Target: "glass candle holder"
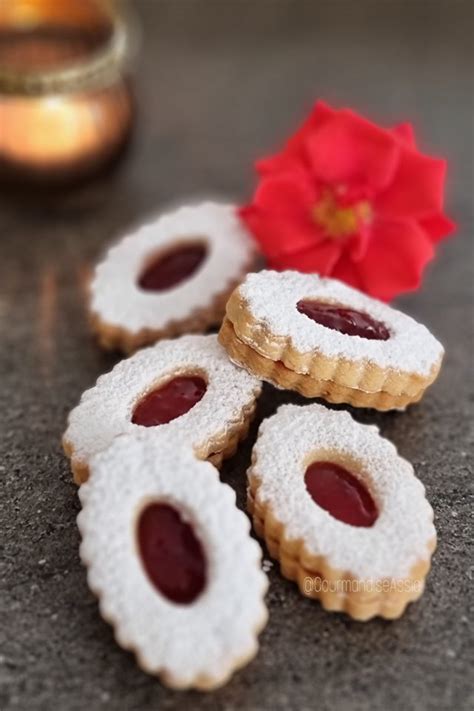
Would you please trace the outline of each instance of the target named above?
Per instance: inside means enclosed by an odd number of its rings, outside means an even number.
[[[86,174],[101,167],[115,155],[128,135],[132,119],[132,98],[125,70],[135,35],[129,14],[125,15],[112,0],[10,0],[0,4],[0,177],[60,178]]]

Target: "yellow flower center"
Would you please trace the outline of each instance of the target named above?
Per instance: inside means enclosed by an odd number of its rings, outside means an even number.
[[[372,218],[372,208],[368,200],[363,200],[358,201],[348,206],[343,206],[339,204],[333,192],[329,190],[325,190],[320,200],[312,209],[312,216],[314,221],[323,229],[327,236],[334,239],[344,238],[349,235],[357,232],[359,228],[369,223]]]

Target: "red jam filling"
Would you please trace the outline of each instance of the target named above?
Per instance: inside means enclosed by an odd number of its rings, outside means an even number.
[[[378,516],[377,508],[369,492],[362,482],[357,477],[340,465],[327,461],[322,462],[315,462],[308,467],[305,473],[305,482],[307,490],[315,502],[334,517],[343,522],[354,526],[369,527],[373,525]]]
[[[185,280],[190,278],[197,270],[207,255],[207,250],[205,245],[201,243],[196,243],[185,245],[179,245],[175,248],[161,255],[147,267],[140,277],[138,283],[143,290],[150,291],[164,291],[176,286]]]
[[[165,424],[185,414],[196,404],[201,400],[207,389],[207,385],[204,379],[199,376],[178,376],[148,393],[135,407],[132,418],[132,423],[148,427]]]
[[[203,549],[190,524],[184,521],[179,512],[168,504],[152,503],[143,510],[138,522],[138,541],[141,558],[147,574],[154,586],[166,597],[173,602],[181,604],[188,604],[194,601],[203,590],[206,580],[206,561]]]
[[[297,304],[297,310],[319,324],[331,329],[338,331],[343,334],[353,336],[359,336],[366,339],[373,340],[388,340],[390,336],[390,332],[384,324],[372,318],[367,314],[358,311],[353,309],[328,303],[309,300],[300,300]]]

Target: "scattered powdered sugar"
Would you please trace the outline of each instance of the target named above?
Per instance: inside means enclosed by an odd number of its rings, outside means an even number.
[[[301,354],[316,352],[328,357],[370,362],[382,367],[389,367],[399,371],[428,375],[433,366],[439,362],[444,352],[443,347],[427,328],[408,316],[336,280],[315,275],[288,271],[284,272],[262,271],[248,276],[238,290],[258,325],[268,330],[276,337],[287,338]],[[370,340],[356,336],[347,335],[318,324],[297,310],[296,305],[302,299],[310,299],[332,302],[364,312],[387,326],[391,334],[388,340]]]
[[[275,415],[262,422],[254,451],[255,463],[249,472],[258,478],[257,497],[285,527],[285,538],[303,540],[309,553],[315,556],[324,555],[333,568],[349,572],[360,579],[377,580],[385,578],[402,579],[408,576],[411,569],[417,562],[430,557],[429,545],[436,537],[432,509],[425,497],[424,487],[414,474],[410,463],[398,455],[395,446],[380,436],[377,426],[358,424],[347,412],[330,410],[318,404],[305,406],[289,405],[281,406]],[[334,456],[336,463],[338,454],[360,464],[360,470],[353,471],[366,481],[379,512],[379,516],[372,527],[355,527],[339,521],[315,503],[306,488],[304,477],[307,466],[318,459],[318,452],[325,458]]]
[[[121,326],[134,333],[146,328],[155,329],[163,328],[171,322],[186,319],[194,310],[211,306],[214,298],[224,291],[243,275],[248,268],[256,250],[254,242],[239,219],[234,206],[206,202],[195,206],[184,206],[171,213],[163,215],[153,223],[147,224],[123,239],[109,250],[103,261],[97,266],[91,286],[91,310],[104,322],[110,325]],[[180,243],[188,243],[195,240],[207,244],[208,254],[198,270],[186,280],[165,291],[155,293],[141,289],[137,282],[146,264],[155,256]]]
[[[115,437],[121,434],[165,433],[181,446],[185,443],[196,449],[205,445],[209,440],[241,420],[244,409],[253,403],[261,391],[261,382],[252,375],[232,364],[222,346],[218,343],[216,334],[208,335],[188,335],[172,340],[164,340],[151,347],[139,351],[131,357],[120,362],[108,373],[101,376],[94,387],[84,392],[78,406],[70,412],[64,440],[72,445],[74,460],[87,463],[93,455],[108,446]],[[148,392],[177,375],[188,374],[201,374],[207,382],[207,389],[201,400],[186,413],[166,424],[149,428],[134,424],[131,420],[135,406]]]
[[[92,476],[79,492],[84,507],[78,517],[78,525],[82,536],[81,557],[88,569],[88,584],[99,598],[102,616],[113,625],[119,645],[136,652],[141,666],[151,673],[163,673],[165,681],[173,686],[184,687],[192,685],[199,676],[218,682],[224,679],[241,660],[254,654],[257,648],[256,635],[266,622],[267,613],[263,598],[267,588],[267,580],[260,568],[261,552],[259,545],[249,536],[249,520],[235,505],[235,494],[229,486],[220,482],[213,465],[195,459],[191,450],[177,446],[178,440],[162,435],[144,440],[129,436],[120,437],[106,450],[91,461]],[[207,580],[204,590],[193,603],[186,605],[175,604],[161,594],[148,579],[138,553],[136,528],[140,512],[152,501],[163,501],[176,508],[184,519],[191,524],[204,549],[207,563]]]

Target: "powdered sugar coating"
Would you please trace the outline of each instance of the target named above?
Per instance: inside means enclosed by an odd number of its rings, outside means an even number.
[[[84,392],[78,406],[70,412],[64,441],[70,444],[75,462],[87,463],[93,455],[107,447],[116,436],[123,434],[139,434],[150,430],[153,434],[164,433],[175,438],[181,447],[185,443],[196,450],[204,447],[208,441],[241,420],[243,411],[252,404],[261,392],[261,381],[231,363],[215,334],[207,335],[188,335],[172,340],[164,340],[155,345],[137,352],[132,357],[122,360],[108,373],[101,376],[94,387]],[[166,424],[149,428],[131,423],[134,408],[141,398],[160,384],[178,374],[201,374],[207,382],[207,389],[201,400],[186,413]]]
[[[427,375],[441,359],[445,350],[427,328],[401,312],[348,286],[337,280],[290,271],[283,272],[263,271],[255,274],[250,274],[239,288],[239,292],[256,322],[275,336],[290,340],[294,348],[303,354],[319,353],[329,358],[362,361],[403,372]],[[343,305],[366,313],[387,326],[391,334],[388,340],[370,340],[357,336],[346,335],[317,323],[298,311],[296,305],[302,299],[313,299]]]
[[[225,680],[235,666],[239,666],[257,651],[256,635],[266,622],[267,614],[263,599],[267,588],[267,580],[260,568],[262,550],[250,536],[248,519],[235,505],[235,492],[220,481],[212,464],[196,460],[190,450],[176,446],[176,442],[166,436],[137,438],[126,436],[117,439],[110,448],[96,456],[91,463],[92,477],[79,491],[84,507],[78,517],[78,525],[82,535],[81,557],[88,569],[88,584],[100,599],[101,614],[113,625],[120,645],[136,652],[140,665],[149,672],[162,674],[165,683],[182,688],[194,685],[212,686]],[[136,527],[141,510],[152,501],[163,501],[178,509],[183,519],[191,524],[203,547],[207,563],[207,578],[204,590],[191,605],[175,604],[161,594],[149,580],[138,553]]]
[[[276,414],[262,423],[254,450],[254,463],[249,473],[258,483],[256,494],[259,502],[268,506],[275,518],[283,524],[286,538],[303,541],[310,555],[325,557],[332,568],[345,571],[363,580],[404,579],[416,563],[430,557],[430,545],[436,537],[432,509],[425,497],[423,485],[414,474],[412,465],[400,456],[392,443],[381,437],[377,427],[357,423],[347,412],[330,410],[321,405],[313,404],[308,406],[285,405],[280,407]],[[365,481],[380,513],[372,527],[357,527],[341,522],[316,504],[306,489],[304,478],[306,468],[321,455],[326,459],[330,458],[337,463],[337,455],[358,462],[361,472],[353,471]]]
[[[247,270],[255,253],[255,244],[239,220],[234,206],[206,202],[195,206],[185,206],[162,216],[154,222],[143,226],[134,233],[127,236],[109,250],[103,261],[97,267],[91,285],[91,309],[103,323],[126,328],[129,333],[137,333],[144,329],[160,330],[172,322],[187,319],[193,311],[211,306],[214,298],[223,292]],[[205,243],[208,250],[205,260],[194,274],[174,287],[161,292],[146,291],[140,288],[137,282],[147,262],[161,252],[165,252],[180,242],[187,243],[195,240]]]

